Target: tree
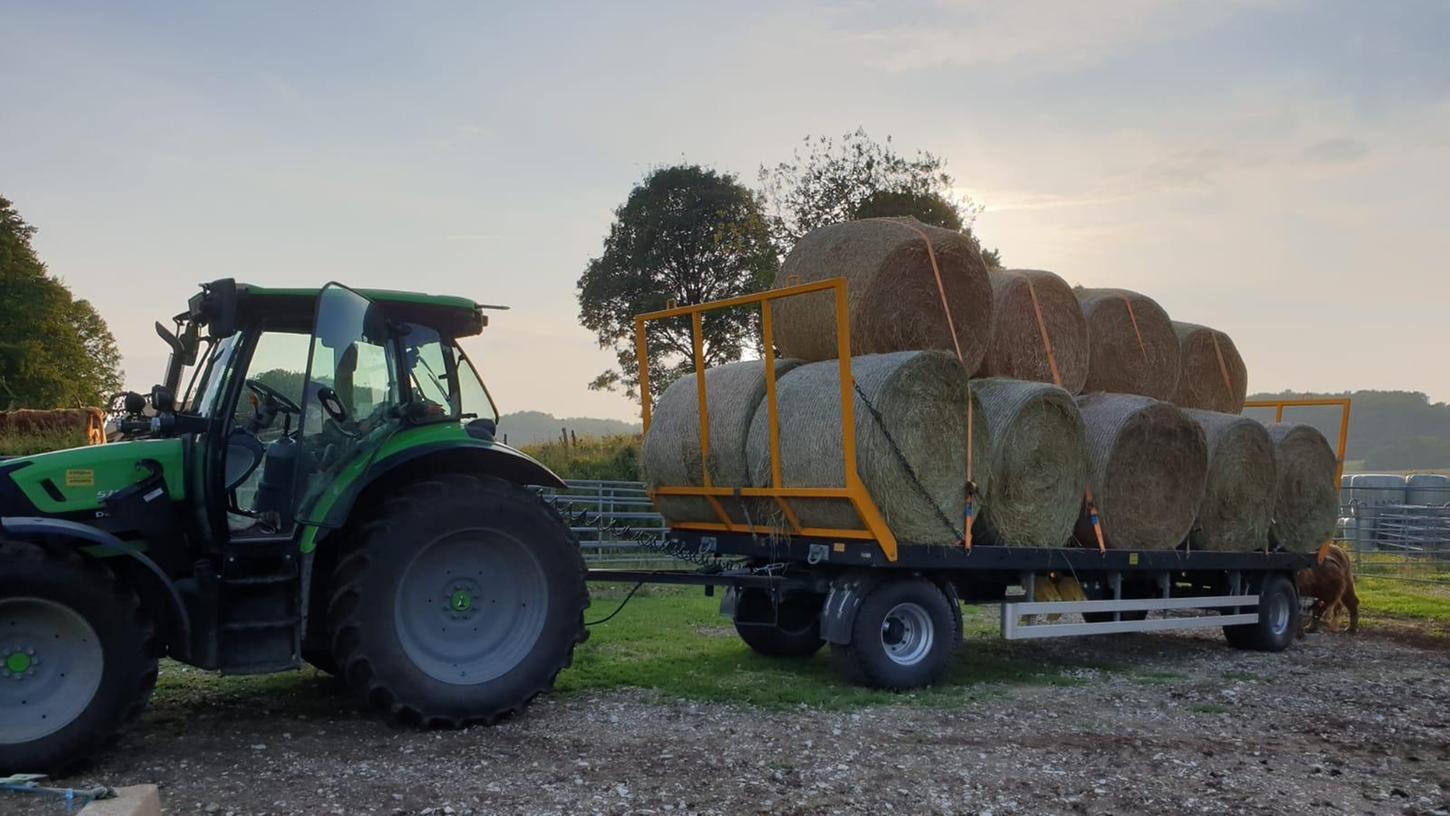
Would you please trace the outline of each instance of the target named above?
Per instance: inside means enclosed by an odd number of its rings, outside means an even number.
[[[30,242],[37,229],[25,222],[10,201],[0,196],[0,408],[49,408],[103,405],[120,387],[119,354],[114,340],[102,318],[88,302],[74,299],[64,284],[48,274]]]
[[[998,250],[987,250],[981,247],[964,223],[958,207],[941,194],[933,192],[919,193],[902,190],[879,190],[867,196],[852,212],[849,218],[857,219],[910,216],[923,223],[965,233],[981,253],[986,264],[993,268],[1001,268]]]
[[[689,305],[760,291],[770,286],[778,264],[758,198],[732,176],[692,164],[654,169],[633,190],[617,211],[600,256],[591,260],[578,282],[581,324],[595,333],[601,348],[614,348],[619,366],[600,375],[589,386],[595,390],[613,390],[622,386],[628,397],[638,398],[639,370],[634,341],[634,315],[665,308],[668,304]],[[672,380],[694,369],[690,320],[674,319],[650,325],[649,359],[652,395],[658,395]],[[702,326],[703,354],[707,367],[739,359],[757,335],[758,310],[736,309],[706,315]]]
[[[862,127],[842,137],[839,143],[830,137],[806,137],[791,160],[772,167],[761,166],[759,175],[768,209],[773,239],[782,256],[805,234],[821,226],[861,218],[911,215],[924,222],[970,234],[970,224],[978,211],[970,200],[953,192],[953,179],[945,170],[945,160],[923,150],[908,158],[897,153],[889,136],[884,143],[873,141]],[[989,264],[996,265],[996,251],[983,253]]]

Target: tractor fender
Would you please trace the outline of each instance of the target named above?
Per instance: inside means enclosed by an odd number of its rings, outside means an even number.
[[[398,452],[375,463],[372,474],[373,480],[418,460],[431,457],[445,458],[452,467],[494,476],[517,484],[549,487],[563,489],[568,485],[554,472],[530,456],[502,443],[491,442],[460,445],[455,443],[429,443]]]
[[[312,552],[325,531],[343,527],[350,516],[354,504],[369,491],[415,478],[446,472],[464,472],[494,477],[522,485],[533,485],[564,489],[568,485],[548,468],[527,455],[501,443],[477,441],[461,443],[452,441],[420,444],[380,458],[369,466],[362,477],[356,480],[327,512],[325,524],[307,527],[300,542],[303,554]]]
[[[190,651],[191,637],[190,619],[180,594],[175,584],[153,559],[144,552],[127,544],[112,534],[78,522],[40,517],[0,517],[0,531],[6,536],[23,541],[61,542],[78,550],[84,548],[94,554],[129,558],[139,566],[141,579],[156,596],[165,599],[168,612],[172,617],[176,637],[171,645]]]

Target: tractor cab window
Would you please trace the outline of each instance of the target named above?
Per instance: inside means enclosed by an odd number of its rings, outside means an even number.
[[[414,417],[424,421],[432,418],[456,420],[461,419],[497,419],[491,399],[468,360],[455,344],[446,341],[432,328],[410,324],[403,339],[408,384]]]
[[[210,416],[220,402],[224,389],[224,384],[228,378],[227,373],[230,368],[241,340],[240,335],[233,335],[212,345],[201,362],[200,373],[195,379],[195,384],[184,404],[188,412],[201,416]]]
[[[452,349],[455,356],[459,382],[459,396],[463,415],[479,419],[498,420],[498,414],[492,398],[469,358],[455,345]]]

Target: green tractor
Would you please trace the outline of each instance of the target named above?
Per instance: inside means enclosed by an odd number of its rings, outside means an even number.
[[[155,684],[159,657],[234,675],[298,670],[305,661],[342,679],[364,702],[403,720],[431,727],[494,722],[550,688],[585,636],[586,572],[576,540],[561,517],[528,486],[563,486],[551,470],[495,439],[497,416],[488,392],[456,340],[480,333],[488,321],[482,306],[466,299],[383,291],[265,288],[223,280],[204,285],[172,328],[156,325],[172,352],[164,382],[147,395],[123,395],[116,443],[0,461],[0,773],[57,772],[101,747],[144,708]]]

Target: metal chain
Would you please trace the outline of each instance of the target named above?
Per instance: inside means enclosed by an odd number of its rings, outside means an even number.
[[[937,518],[955,540],[958,534],[954,525],[921,483],[915,470],[888,430],[882,416],[858,384],[853,382],[854,390],[882,432],[897,462],[907,475],[909,483],[913,486],[919,495],[933,511]]]
[[[644,549],[651,550],[670,557],[706,568],[721,568],[728,563],[719,555],[698,549],[691,549],[682,541],[635,528],[616,519],[607,519],[601,526],[598,522],[600,517],[588,509],[575,509],[576,502],[568,501],[571,497],[554,494],[543,497],[564,517],[570,527],[592,527],[602,532],[607,531],[614,533]]]

